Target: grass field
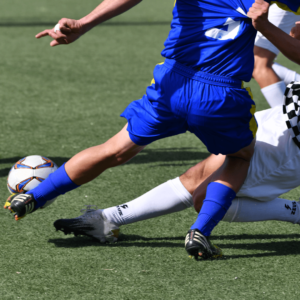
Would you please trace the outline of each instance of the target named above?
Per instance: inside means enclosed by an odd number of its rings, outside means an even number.
[[[223,260],[197,262],[188,258],[184,249],[184,236],[196,217],[196,213],[191,209],[175,214],[122,227],[121,241],[114,245],[101,244],[88,238],[67,236],[55,231],[52,224],[57,218],[76,217],[84,204],[95,204],[100,208],[116,205],[134,198],[163,182],[180,174],[199,161],[208,156],[206,149],[192,134],[189,133],[153,143],[129,163],[108,171],[92,182],[61,197],[49,208],[39,211],[17,223],[7,211],[0,210],[1,237],[0,242],[0,299],[205,299],[299,299],[300,226],[276,222],[234,224],[221,223],[213,232],[213,241],[226,252]],[[160,53],[169,30],[173,0],[164,1],[152,0],[145,1],[129,12],[96,28],[72,45],[53,48],[49,47],[50,39],[35,40],[34,35],[43,29],[53,27],[61,17],[80,18],[97,5],[99,1],[59,0],[11,0],[0,2],[0,54],[0,109],[1,113],[0,148],[0,190],[3,202],[9,196],[6,186],[6,178],[11,165],[22,157],[34,154],[44,155],[61,164],[81,150],[105,141],[119,130],[126,122],[118,116],[130,102],[141,97],[152,78],[152,71],[155,64],[162,61]],[[267,108],[257,84],[253,81],[249,83],[253,91],[258,110]],[[300,72],[300,68],[280,56],[278,61]],[[285,195],[288,199],[298,199],[300,188]]]

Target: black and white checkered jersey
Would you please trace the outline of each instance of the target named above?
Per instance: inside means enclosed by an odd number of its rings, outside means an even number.
[[[287,85],[284,95],[283,113],[284,115],[285,121],[292,139],[298,147],[300,150],[300,82],[296,82],[292,81],[291,83]]]

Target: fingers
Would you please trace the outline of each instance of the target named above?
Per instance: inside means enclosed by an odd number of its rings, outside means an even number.
[[[39,33],[34,37],[39,38],[49,35],[49,31],[52,29],[47,29]]]
[[[68,43],[66,39],[67,39],[67,35],[61,32],[63,31],[60,31],[65,29],[61,28],[59,29],[61,30],[57,30],[57,28],[55,33],[54,28],[52,29],[48,29],[41,32],[34,37],[39,38],[37,39],[41,38],[45,36],[49,36],[54,39],[53,40],[50,44],[51,47],[56,46],[62,44],[66,44]],[[69,30],[68,28],[67,30]]]
[[[51,48],[52,47],[63,44],[68,44],[68,41],[67,40],[62,38],[62,39],[53,40],[50,44]]]
[[[54,32],[54,29],[47,29],[36,35],[36,38],[40,38],[45,36],[49,36],[53,38],[54,39],[66,38],[67,36],[61,32],[61,30]]]
[[[74,22],[75,24],[74,20],[70,19],[62,18],[64,19],[61,19],[58,23],[60,27],[60,31],[64,33],[65,34],[70,34],[72,31],[73,26],[74,28]]]

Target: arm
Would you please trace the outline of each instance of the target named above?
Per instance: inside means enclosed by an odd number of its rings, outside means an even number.
[[[248,17],[252,18],[252,23],[255,28],[259,31],[272,43],[288,58],[298,64],[300,64],[300,41],[297,39],[290,36],[278,28],[268,21],[268,14],[269,4],[262,0],[255,0],[255,2],[249,10]]]
[[[39,38],[50,35],[54,40],[49,44],[52,46],[63,44],[67,44],[72,43],[95,26],[116,16],[130,9],[134,6],[138,4],[142,0],[104,0],[101,4],[96,7],[93,11],[84,17],[79,20],[68,19],[64,18],[58,22],[60,29],[55,31],[54,29],[47,29],[37,34],[35,38]]]

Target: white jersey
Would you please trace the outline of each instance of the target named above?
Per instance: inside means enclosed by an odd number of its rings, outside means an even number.
[[[247,197],[254,198],[261,201],[270,201],[300,185],[300,150],[293,141],[284,119],[283,110],[282,106],[278,106],[273,108],[255,113],[255,116],[259,125],[257,133],[255,150],[251,162],[247,177],[241,189],[237,194],[238,197]]]
[[[269,16],[268,18],[270,22],[280,29],[288,34],[289,34],[291,29],[295,24],[295,22],[300,21],[300,15],[295,15],[294,13],[282,10],[275,4],[274,4],[270,6],[269,12]],[[272,52],[277,55],[280,51],[259,32],[258,32],[256,37],[255,44],[257,46],[268,50]]]

